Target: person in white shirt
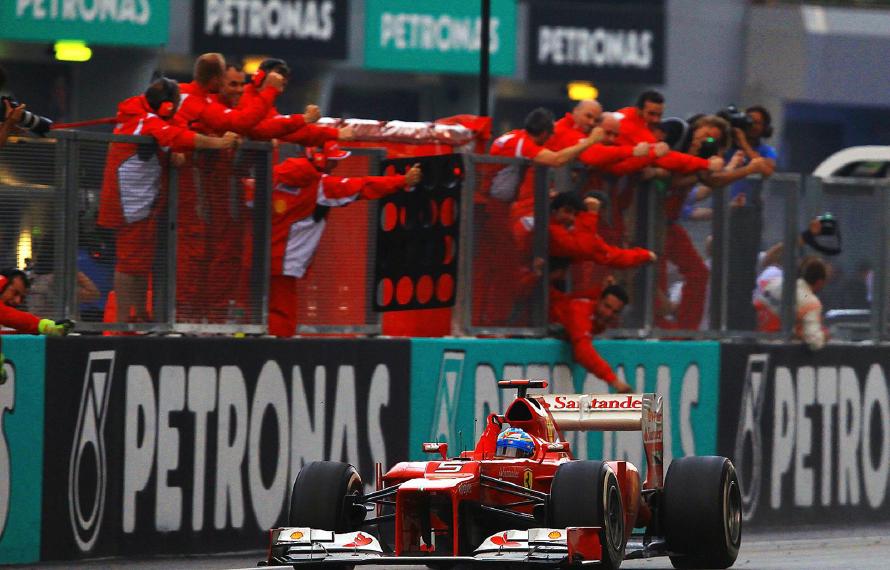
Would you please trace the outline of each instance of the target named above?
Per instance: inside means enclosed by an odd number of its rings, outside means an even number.
[[[821,258],[811,256],[803,259],[800,265],[796,288],[796,314],[794,331],[795,337],[805,342],[811,350],[819,350],[825,345],[828,335],[822,321],[822,304],[817,295],[824,288],[828,275],[828,266]],[[758,318],[758,327],[760,331],[777,332],[780,328],[780,317],[783,277],[781,269],[771,266],[758,277],[754,298],[754,303]]]

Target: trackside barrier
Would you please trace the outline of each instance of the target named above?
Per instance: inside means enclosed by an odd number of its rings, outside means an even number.
[[[447,441],[453,453],[473,447],[489,412],[503,412],[516,393],[498,389],[496,381],[506,378],[548,378],[550,393],[601,393],[609,391],[605,383],[574,364],[567,344],[553,340],[413,339],[411,346],[411,433],[409,451],[412,459],[422,459],[421,443],[431,441]],[[719,395],[719,343],[703,341],[683,343],[605,340],[595,342],[595,346],[623,378],[639,392],[658,392],[664,397],[665,429],[665,465],[674,457],[714,454],[716,450],[716,412]],[[577,458],[627,458],[639,467],[644,465],[641,433],[586,432],[566,434]]]
[[[3,335],[2,347],[6,360],[7,381],[0,385],[0,564],[37,562],[40,558],[41,498],[47,488],[42,485],[43,457],[40,452],[44,442],[45,337]]]
[[[407,457],[407,420],[404,413],[409,404],[409,342],[405,340],[311,340],[152,338],[66,338],[47,341],[47,377],[41,560],[68,560],[109,556],[202,553],[263,548],[268,528],[285,522],[290,488],[297,473],[305,462],[324,459],[348,461],[357,467],[368,489],[374,484],[374,463],[391,464]]]
[[[739,473],[745,522],[776,525],[886,522],[890,517],[890,392],[887,365],[890,360],[890,346],[829,346],[814,354],[801,345],[723,344],[721,350],[721,390],[718,453],[732,458]]]

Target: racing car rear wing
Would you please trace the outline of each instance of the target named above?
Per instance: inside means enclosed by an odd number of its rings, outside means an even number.
[[[643,394],[542,394],[537,396],[548,410],[553,418],[554,422],[560,430],[573,431],[598,431],[602,430],[619,431],[644,431],[644,418],[648,413],[661,415],[662,399],[657,393]]]
[[[661,488],[663,484],[663,430],[662,397],[655,393],[639,394],[542,394],[536,396],[550,414],[557,427],[562,431],[641,431],[647,461],[648,473],[644,488]]]

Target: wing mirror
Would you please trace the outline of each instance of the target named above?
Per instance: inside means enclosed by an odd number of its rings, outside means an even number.
[[[443,460],[447,460],[448,443],[422,443],[422,451],[425,453],[439,453]]]
[[[570,443],[566,442],[547,443],[545,448],[547,452],[568,453],[570,449]]]

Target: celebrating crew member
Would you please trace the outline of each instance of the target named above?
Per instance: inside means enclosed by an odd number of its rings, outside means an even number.
[[[165,149],[180,151],[198,148],[232,148],[238,141],[237,135],[229,133],[222,137],[208,137],[171,123],[181,100],[177,82],[166,78],[160,78],[151,84],[143,95],[127,99],[119,105],[114,134],[151,136],[156,140],[160,148],[155,151],[145,145],[130,143],[112,143],[109,148],[100,199],[98,225],[117,230],[116,249],[115,286],[118,322],[143,322],[149,320],[146,305],[148,281],[152,271],[158,216],[165,206],[169,156]]]
[[[40,334],[54,336],[64,336],[72,330],[74,325],[70,320],[63,320],[58,322],[45,318],[40,318],[30,313],[17,309],[25,300],[30,288],[30,281],[24,271],[13,268],[8,268],[0,272],[0,326],[12,329],[20,333]]]
[[[310,265],[325,228],[325,220],[330,207],[344,206],[358,199],[376,199],[416,185],[421,179],[421,171],[418,165],[411,167],[405,175],[387,176],[340,177],[329,174],[339,162],[350,154],[340,149],[335,141],[329,141],[321,148],[307,149],[307,158],[290,158],[274,167],[272,205],[271,272],[269,307],[269,328],[272,335],[287,338],[295,333],[297,322],[296,280],[304,276]]]
[[[626,291],[618,285],[609,285],[601,290],[595,289],[584,297],[573,297],[557,291],[551,295],[550,320],[563,325],[572,347],[574,359],[587,370],[608,383],[618,392],[623,393],[633,392],[631,386],[616,376],[608,362],[601,357],[592,344],[593,336],[601,333],[608,328],[616,325],[619,316],[624,307],[630,301]]]

